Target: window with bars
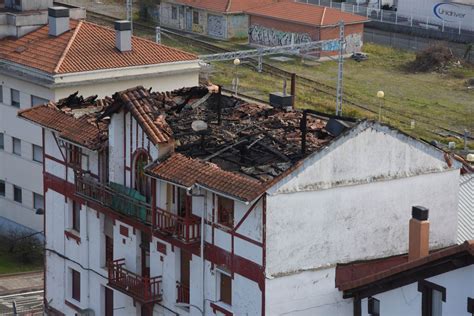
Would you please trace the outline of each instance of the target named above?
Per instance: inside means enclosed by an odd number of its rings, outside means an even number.
[[[193,11],[193,24],[199,24],[199,12],[197,11]]]

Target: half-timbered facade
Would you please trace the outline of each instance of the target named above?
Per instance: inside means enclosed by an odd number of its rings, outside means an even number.
[[[353,309],[334,286],[335,263],[402,253],[406,250],[404,240],[406,231],[404,205],[425,204],[432,209],[432,247],[452,245],[456,237],[457,188],[460,167],[441,152],[386,126],[376,123],[331,116],[311,111],[275,108],[222,95],[217,87],[193,87],[160,94],[137,86],[104,99],[70,97],[57,102],[20,111],[19,116],[43,127],[46,216],[46,279],[45,298],[50,312],[67,315],[92,311],[97,315],[268,315],[300,311],[304,315],[345,315]]]

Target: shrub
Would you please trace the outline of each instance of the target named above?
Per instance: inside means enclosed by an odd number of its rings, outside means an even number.
[[[421,72],[440,71],[445,69],[449,66],[452,61],[454,56],[449,48],[444,44],[434,44],[421,51],[416,54],[416,59],[408,64],[408,70],[415,72]]]

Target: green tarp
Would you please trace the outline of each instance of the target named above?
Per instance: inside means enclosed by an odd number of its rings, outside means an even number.
[[[116,183],[110,182],[109,186],[112,190],[118,193],[112,197],[110,207],[124,214],[131,216],[136,217],[145,222],[147,221],[147,212],[146,207],[142,205],[146,204],[146,197],[139,192],[135,190]],[[143,204],[137,203],[142,201]]]

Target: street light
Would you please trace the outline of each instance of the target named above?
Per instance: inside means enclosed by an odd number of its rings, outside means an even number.
[[[381,120],[381,115],[382,107],[384,100],[384,96],[385,96],[384,92],[380,90],[380,91],[377,92],[377,98],[379,98],[379,117],[378,119],[380,123]]]
[[[233,62],[234,66],[234,78],[232,82],[233,87],[235,96],[237,96],[238,92],[239,79],[238,77],[237,68],[241,63],[240,59],[236,58]]]

